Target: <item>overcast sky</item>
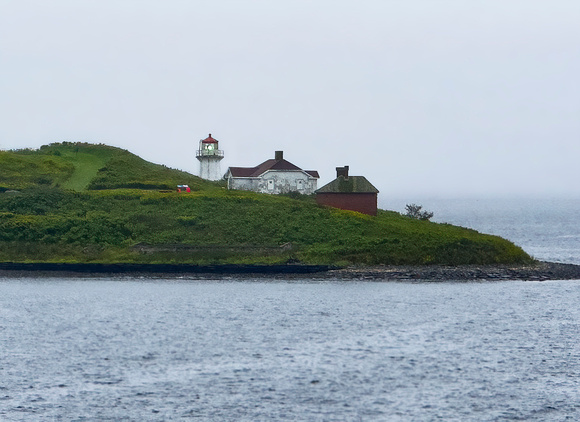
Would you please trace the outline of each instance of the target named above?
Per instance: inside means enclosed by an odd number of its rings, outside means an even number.
[[[380,204],[387,206],[389,196],[433,196],[544,195],[580,193],[580,0],[362,0],[352,1],[330,0],[207,0],[0,0],[0,149],[33,147],[64,140],[104,143],[128,149],[148,160],[197,173],[195,153],[199,140],[212,133],[226,154],[221,166],[255,166],[283,149],[288,160],[303,168],[320,171],[319,187],[335,177],[335,166],[350,165],[352,175],[365,175],[380,191]]]

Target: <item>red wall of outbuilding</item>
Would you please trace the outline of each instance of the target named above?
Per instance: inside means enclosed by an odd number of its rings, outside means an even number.
[[[377,216],[377,193],[316,193],[316,202],[321,205],[331,206],[336,208],[355,211],[370,215]]]

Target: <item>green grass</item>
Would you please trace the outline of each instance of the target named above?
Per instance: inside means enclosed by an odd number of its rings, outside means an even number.
[[[106,164],[107,160],[105,157],[101,157],[85,153],[81,153],[76,155],[72,161],[76,169],[69,179],[62,183],[62,188],[78,191],[85,190],[92,180],[96,177],[98,170],[102,168]]]
[[[299,199],[219,189],[202,190],[188,194],[166,193],[129,189],[90,191],[76,193],[55,189],[32,189],[21,194],[0,194],[0,261],[23,261],[33,259],[62,262],[127,262],[160,263],[175,262],[205,264],[234,263],[269,263],[300,262],[312,264],[485,264],[530,262],[531,258],[512,243],[495,236],[484,235],[472,230],[449,225],[411,219],[394,212],[381,211],[377,217],[317,206],[312,199]],[[137,253],[130,248],[139,243],[154,245],[189,245],[196,248],[183,252],[160,251],[146,254]],[[277,246],[290,242],[294,246],[290,251],[276,250]],[[257,245],[265,248],[263,252],[256,253]]]
[[[0,187],[2,191],[8,189],[18,190],[27,188],[33,186],[49,186],[58,184],[67,180],[74,172],[74,166],[58,157],[46,156],[37,156],[0,151]]]
[[[86,189],[92,180],[96,177],[99,170],[104,167],[114,154],[113,151],[104,149],[100,151],[90,152],[83,152],[79,151],[74,148],[66,148],[62,147],[55,150],[60,152],[62,158],[73,165],[75,169],[71,176],[61,184],[62,188],[78,191],[82,191]]]
[[[59,186],[65,189],[77,191],[107,189],[130,188],[174,190],[177,184],[188,184],[195,190],[216,188],[220,184],[203,180],[198,177],[185,172],[148,162],[125,150],[110,146],[76,142],[62,142],[44,146],[37,150],[21,150],[0,152],[0,190],[13,189],[19,190],[36,186]]]
[[[178,184],[187,184],[194,190],[200,190],[216,188],[218,184],[201,179],[188,173],[148,162],[134,155],[124,154],[126,155],[118,155],[110,159],[104,167],[100,169],[96,175],[87,186],[88,189],[93,190],[128,188],[164,190],[174,190]]]

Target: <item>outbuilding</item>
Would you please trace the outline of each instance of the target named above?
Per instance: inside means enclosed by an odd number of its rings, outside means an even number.
[[[349,176],[349,166],[336,167],[337,174],[337,178],[316,191],[316,200],[318,204],[324,205],[346,210],[350,210],[374,216],[377,216],[377,204],[378,190],[363,176]]]

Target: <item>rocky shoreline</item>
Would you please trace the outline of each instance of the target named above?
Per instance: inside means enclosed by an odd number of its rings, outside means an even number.
[[[323,265],[225,265],[207,266],[160,264],[73,264],[51,263],[0,263],[0,277],[112,277],[195,278],[216,278],[233,277],[246,279],[263,277],[274,278],[333,280],[374,280],[378,281],[401,280],[446,281],[489,281],[512,280],[538,281],[553,280],[580,280],[580,265],[545,262],[538,262],[528,265],[476,265],[454,266],[356,266],[341,268]]]
[[[356,267],[328,271],[327,275],[333,278],[344,279],[385,280],[415,280],[436,281],[463,280],[467,281],[478,280],[484,281],[507,280],[541,281],[550,280],[580,280],[580,265],[545,262],[537,262],[530,265],[476,265],[454,266],[390,266]]]

